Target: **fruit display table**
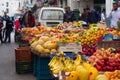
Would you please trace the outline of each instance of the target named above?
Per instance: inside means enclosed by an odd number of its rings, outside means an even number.
[[[95,80],[113,80],[111,79],[119,80],[119,70],[120,70],[118,66],[120,65],[119,59],[120,59],[119,53],[120,41],[114,41],[114,36],[120,37],[120,32],[116,30],[108,28],[100,28],[95,25],[97,24],[94,24],[90,25],[89,29],[84,29],[82,28],[80,23],[75,22],[77,23],[67,24],[69,23],[60,24],[55,27],[51,28],[47,28],[43,26],[40,26],[32,28],[24,28],[20,31],[23,32],[24,32],[24,40],[29,39],[30,47],[32,53],[34,53],[33,65],[34,69],[33,72],[37,79],[38,80],[44,79],[47,80],[52,80],[53,78],[51,75],[51,73],[57,75],[59,78],[60,76],[60,80]],[[66,75],[61,79],[60,75],[58,74],[61,74],[60,71],[66,72],[70,72],[68,74],[64,74]],[[80,45],[76,47],[77,46],[70,46],[74,44],[71,44],[72,43],[79,43],[80,41]],[[73,55],[66,55],[70,53],[71,52],[75,54]],[[62,47],[59,46],[59,43],[63,43]],[[70,43],[66,47],[65,43]],[[102,70],[103,74],[99,74]],[[53,53],[52,55],[49,53]],[[114,76],[117,75],[117,77]]]

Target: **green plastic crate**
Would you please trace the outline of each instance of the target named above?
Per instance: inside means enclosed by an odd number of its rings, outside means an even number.
[[[32,63],[30,62],[16,62],[16,72],[21,74],[24,73],[28,73],[32,72]]]

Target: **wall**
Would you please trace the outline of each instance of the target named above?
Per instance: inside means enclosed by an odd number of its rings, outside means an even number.
[[[13,14],[17,12],[19,5],[19,1],[17,0],[1,0],[0,7],[0,15],[3,15],[3,12],[6,11],[7,8],[9,12],[8,13],[9,16],[13,16]],[[8,6],[5,5],[7,5],[6,2],[8,2]]]
[[[81,13],[82,11],[83,13],[83,8],[89,7],[89,8],[93,9],[94,5],[94,1],[93,3],[94,0],[85,0],[87,1],[83,0],[68,0],[68,4],[71,8],[71,10],[75,9],[79,9]]]

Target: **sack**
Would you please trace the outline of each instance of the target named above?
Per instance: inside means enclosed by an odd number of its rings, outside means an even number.
[[[100,28],[106,28],[107,27],[105,22],[99,22],[98,24],[97,22],[97,26]]]

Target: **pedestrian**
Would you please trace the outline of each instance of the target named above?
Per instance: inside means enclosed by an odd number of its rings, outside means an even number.
[[[0,40],[2,44],[3,42],[2,33],[3,21],[1,15],[0,18]]]
[[[2,35],[3,39],[4,39],[6,35],[5,36],[6,31],[5,33],[6,29],[5,31],[6,24],[6,21],[9,20],[10,20],[10,18],[7,14],[7,12],[4,12],[3,19],[3,26]]]
[[[6,20],[6,24],[5,31],[6,29],[6,34],[4,42],[6,43],[6,42],[10,43],[11,41],[11,33],[13,29],[13,22],[10,20]]]
[[[109,17],[111,20],[110,27],[113,28],[117,29],[118,27],[117,22],[119,21],[120,17],[120,11],[118,10],[118,6],[115,2],[113,5],[113,8],[110,14],[109,13]]]
[[[23,16],[22,20],[25,27],[28,27],[27,22],[28,24],[28,11],[26,11]]]
[[[86,8],[87,14],[87,16],[86,21],[88,25],[90,24],[97,23],[97,20],[95,16],[92,11],[92,10],[89,9],[91,8]]]
[[[20,29],[24,27],[24,23],[22,19],[23,19],[23,15],[20,15],[20,17],[18,19],[20,23]]]
[[[85,7],[83,10],[83,13],[81,15],[81,19],[82,21],[86,21],[87,17],[87,11]]]
[[[7,14],[7,12],[4,12],[3,19],[6,20],[10,20],[10,18]]]
[[[34,16],[33,16],[31,11],[30,10],[28,11],[24,14],[23,19],[25,27],[34,27],[35,25],[35,20]]]
[[[104,21],[105,23],[106,17],[105,9],[103,9],[101,13],[101,20],[103,23]]]
[[[34,27],[35,25],[35,19],[31,11],[28,11],[28,26],[30,27]]]
[[[71,11],[69,6],[66,6],[65,9],[65,13],[63,17],[63,22],[71,22],[76,21],[76,19],[75,14]]]

